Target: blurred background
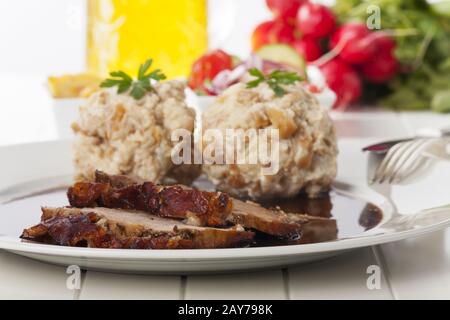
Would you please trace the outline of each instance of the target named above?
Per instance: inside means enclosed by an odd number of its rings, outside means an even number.
[[[99,0],[1,0],[0,5],[0,87],[0,146],[31,141],[40,141],[54,139],[59,137],[54,115],[52,98],[46,89],[46,80],[49,75],[73,74],[86,71],[87,43],[88,2],[95,3],[106,2]],[[222,46],[231,52],[245,56],[250,52],[250,35],[257,22],[271,17],[270,12],[264,4],[264,0],[212,0],[208,2],[207,13],[217,23],[209,25],[210,35],[210,46]],[[228,12],[223,11],[225,1]],[[170,15],[174,12],[168,11],[163,13]],[[153,39],[148,39],[150,44]]]
[[[308,67],[315,67],[319,74],[319,82],[310,81],[310,89],[320,94],[325,87],[336,94],[336,99],[331,103],[334,111],[363,110],[362,106],[385,107],[398,111],[424,110],[442,113],[450,112],[450,0],[167,0],[1,0],[0,6],[0,145],[62,138],[58,127],[68,128],[69,121],[76,113],[75,105],[92,92],[98,89],[98,84],[111,71],[122,70],[134,76],[139,65],[149,57],[153,58],[155,66],[162,69],[169,78],[184,77],[194,91],[203,95],[215,95],[239,79],[235,74],[255,66],[268,73],[275,68],[294,70],[306,77]],[[67,123],[61,123],[60,117],[64,118]]]
[[[0,5],[0,46],[2,59],[0,61],[0,74],[34,74],[46,76],[50,74],[81,72],[85,70],[86,59],[87,17],[87,5],[89,0],[1,0]],[[210,47],[214,48],[219,47],[234,54],[245,57],[251,50],[250,35],[258,22],[271,18],[271,13],[265,4],[265,0],[208,0],[208,6]]]

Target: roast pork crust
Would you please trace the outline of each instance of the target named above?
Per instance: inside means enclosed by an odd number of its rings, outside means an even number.
[[[158,216],[179,219],[185,219],[189,220],[191,224],[202,226],[223,227],[227,225],[227,217],[230,215],[232,206],[229,198],[226,194],[219,192],[209,192],[185,188],[181,186],[166,186],[156,185],[150,182],[138,183],[127,184],[126,186],[122,180],[119,184],[113,184],[110,182],[78,182],[68,189],[67,193],[69,202],[72,206],[81,208],[86,207],[95,207],[99,206],[111,208],[141,210]]]
[[[149,182],[145,182],[139,179],[120,175],[109,175],[97,170],[95,182],[80,182],[69,188],[68,197],[71,205],[77,207],[90,207],[101,206],[111,208],[136,209],[145,211],[155,215],[180,219],[185,219],[186,223],[203,226],[222,227],[228,224],[240,225],[247,229],[257,230],[270,235],[285,238],[297,238],[304,237],[310,242],[316,242],[337,239],[337,226],[335,220],[322,218],[314,216],[286,213],[281,210],[273,209],[267,209],[254,202],[246,202],[232,198],[222,192],[206,192],[182,186],[159,186]]]
[[[175,220],[165,219],[141,212],[103,208],[88,208],[82,209],[65,207],[63,208],[42,208],[43,213],[39,224],[23,231],[21,238],[55,245],[101,248],[132,249],[192,249],[238,247],[247,245],[253,240],[254,233],[237,228],[220,229],[189,226]]]

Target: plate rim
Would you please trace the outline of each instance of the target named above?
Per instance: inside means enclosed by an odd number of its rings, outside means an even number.
[[[353,238],[338,239],[332,241],[307,244],[260,247],[238,248],[192,249],[176,249],[172,250],[164,249],[116,249],[71,247],[37,243],[6,235],[0,235],[0,249],[11,251],[47,255],[99,259],[115,259],[138,260],[197,262],[230,259],[238,259],[242,260],[266,259],[278,257],[286,257],[298,255],[333,252],[359,248],[401,240],[426,234],[450,226],[450,219],[427,226],[408,230],[378,234],[370,234],[382,227],[384,222],[393,214],[392,206],[384,196],[367,187],[337,180],[335,184],[340,186],[335,192],[350,195],[373,202],[377,205],[390,208],[391,212],[383,211],[383,219],[376,227],[369,230]],[[9,184],[14,188],[28,183],[23,182],[18,184]],[[46,179],[34,179],[28,182],[40,180]]]
[[[8,236],[0,235],[0,248],[9,251],[59,256],[115,260],[117,259],[138,260],[179,261],[187,262],[193,260],[197,262],[204,261],[231,259],[238,259],[242,260],[246,258],[253,260],[258,258],[265,259],[279,257],[286,257],[295,255],[321,253],[340,251],[359,248],[402,240],[412,237],[420,236],[450,226],[450,219],[442,222],[425,227],[392,233],[373,235],[358,238],[342,239],[337,241],[308,244],[266,247],[240,248],[202,249],[149,250],[143,249],[119,249],[85,248],[62,246],[34,243],[22,241],[21,239]]]

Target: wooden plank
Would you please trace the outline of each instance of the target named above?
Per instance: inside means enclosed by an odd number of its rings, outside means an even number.
[[[155,300],[176,299],[180,299],[180,291],[181,279],[177,276],[159,276],[141,275],[121,274],[87,271],[80,296],[80,299],[109,299],[113,300],[118,299],[151,299]]]
[[[197,276],[187,276],[185,299],[222,299],[226,300],[237,299],[285,299],[287,298],[283,276],[281,269],[271,270],[247,273]]]
[[[381,247],[389,275],[389,279],[394,295],[396,299],[450,299],[450,249],[448,244],[450,243],[450,230],[448,229],[427,235],[427,236],[386,244]]]
[[[78,294],[77,290],[69,290],[66,285],[68,274],[66,274],[66,268],[49,264],[43,263],[0,250],[0,299],[73,299]]]
[[[370,274],[367,273],[367,268],[372,265],[380,266],[373,252],[372,248],[364,248],[321,261],[290,268],[288,269],[289,289],[289,294],[292,299],[299,299],[303,300],[308,299],[392,299],[392,295],[384,273],[381,267],[381,277],[380,288],[370,290],[367,285],[367,281]]]

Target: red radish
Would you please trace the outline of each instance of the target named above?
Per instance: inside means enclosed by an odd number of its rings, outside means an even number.
[[[332,32],[334,28],[336,23],[336,19],[334,15],[330,9],[323,5],[307,2],[302,5],[298,11],[297,16],[297,25],[300,32],[305,36],[309,36],[315,38],[319,38],[324,37],[328,35]]]
[[[369,81],[375,83],[382,83],[387,81],[391,79],[396,73],[398,69],[398,62],[392,51],[380,51],[376,58],[372,60],[367,62],[361,67],[361,71],[364,77]]]
[[[210,81],[220,72],[224,70],[228,70],[233,68],[233,64],[232,57],[223,51],[221,50],[215,50],[210,52],[209,52],[202,56],[193,63],[191,74],[188,83],[190,88],[194,89],[192,90],[202,91],[206,93],[210,93],[206,87],[204,82]]]
[[[359,64],[369,60],[376,54],[377,47],[374,35],[370,33],[365,24],[352,22],[343,25],[335,31],[330,40],[330,46],[333,50],[338,45],[343,46],[338,55],[346,62],[352,64]]]
[[[279,21],[275,26],[273,30],[273,36],[275,41],[271,43],[285,43],[290,44],[296,40],[295,31],[294,27],[293,27],[288,24]]]
[[[306,0],[266,0],[266,4],[276,17],[285,20],[294,20],[296,16],[298,10],[300,6]]]
[[[322,52],[321,48],[319,44],[315,39],[309,37],[305,37],[292,43],[292,46],[296,49],[298,53],[304,57],[307,62],[310,62],[316,60],[322,56]]]
[[[334,106],[336,108],[344,107],[351,103],[356,102],[362,93],[362,83],[357,73],[347,64],[338,58],[336,58],[327,62],[320,67],[328,85],[337,95],[337,100]]]
[[[378,47],[378,50],[383,51],[390,52],[395,49],[396,45],[396,43],[393,38],[381,31],[377,31],[372,33],[375,42],[377,47]]]
[[[277,21],[273,20],[269,21],[266,21],[258,25],[253,32],[251,39],[252,44],[252,48],[254,51],[266,44],[272,43],[274,42],[273,31],[275,27],[276,25],[277,27]]]
[[[374,40],[378,51],[376,59],[372,59],[366,62],[362,65],[360,69],[363,76],[369,81],[375,83],[382,83],[388,81],[395,76],[397,72],[399,67],[399,63],[394,54],[394,50],[396,45],[395,41],[388,35],[387,35],[382,32],[375,32],[370,35],[374,37]]]

